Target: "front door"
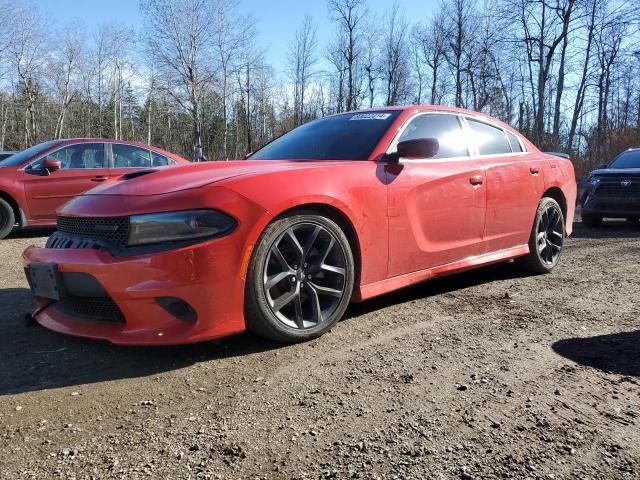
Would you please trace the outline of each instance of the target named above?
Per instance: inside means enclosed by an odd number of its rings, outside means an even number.
[[[457,114],[423,113],[411,119],[397,142],[422,138],[436,138],[440,148],[435,158],[414,160],[401,160],[400,165],[387,166],[389,231],[389,264],[388,273],[391,277],[450,263],[480,254],[482,250],[482,237],[484,228],[486,195],[485,176],[481,162],[471,157]]]
[[[79,143],[63,147],[38,160],[24,170],[24,185],[28,206],[28,216],[30,220],[39,221],[54,221],[56,217],[56,210],[74,197],[94,187],[108,178],[109,172],[105,161],[104,144],[100,143]],[[61,169],[48,173],[42,168],[46,158],[60,161]]]

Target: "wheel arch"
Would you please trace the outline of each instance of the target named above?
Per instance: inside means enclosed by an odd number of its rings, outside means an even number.
[[[333,221],[342,229],[346,236],[352,251],[355,266],[354,279],[354,291],[359,286],[362,263],[360,242],[354,224],[347,214],[335,206],[324,203],[306,203],[294,206],[287,209],[274,216],[270,223],[281,218],[302,212],[307,213],[314,213],[328,218]]]
[[[566,197],[562,191],[558,186],[549,188],[543,193],[542,198],[548,197],[554,199],[560,206],[566,223],[567,221],[568,207]]]
[[[6,191],[0,190],[0,198],[6,201],[11,207],[14,213],[15,221],[22,226],[24,221],[22,213],[20,208],[16,200],[8,193]]]

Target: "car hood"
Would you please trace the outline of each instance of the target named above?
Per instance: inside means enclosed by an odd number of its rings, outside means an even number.
[[[622,169],[608,168],[610,169],[600,169],[592,171],[591,175],[595,176],[604,177],[640,177],[640,168]]]
[[[206,162],[189,165],[152,170],[141,170],[117,178],[107,182],[89,191],[84,195],[116,195],[139,196],[163,194],[197,188],[216,183],[236,177],[266,173],[271,173],[276,171],[302,169],[317,167],[332,162],[267,161],[253,161]]]

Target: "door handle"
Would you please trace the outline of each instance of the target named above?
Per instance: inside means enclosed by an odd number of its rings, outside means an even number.
[[[483,181],[483,179],[482,175],[475,175],[469,178],[469,183],[470,181],[471,185],[476,186],[482,185]]]
[[[540,174],[539,173],[539,169],[536,167],[530,167],[530,173],[534,175]]]
[[[107,180],[108,177],[106,176],[97,176],[92,178],[91,177],[91,181],[96,182],[102,182],[106,180]]]

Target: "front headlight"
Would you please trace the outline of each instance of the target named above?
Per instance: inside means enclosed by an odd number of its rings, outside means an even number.
[[[130,216],[130,230],[128,242],[129,246],[175,241],[199,239],[221,236],[231,232],[236,227],[236,221],[224,213],[214,210],[199,210],[168,212]]]
[[[596,187],[600,184],[601,180],[599,177],[594,176],[590,176],[587,181],[591,186],[595,188]]]

